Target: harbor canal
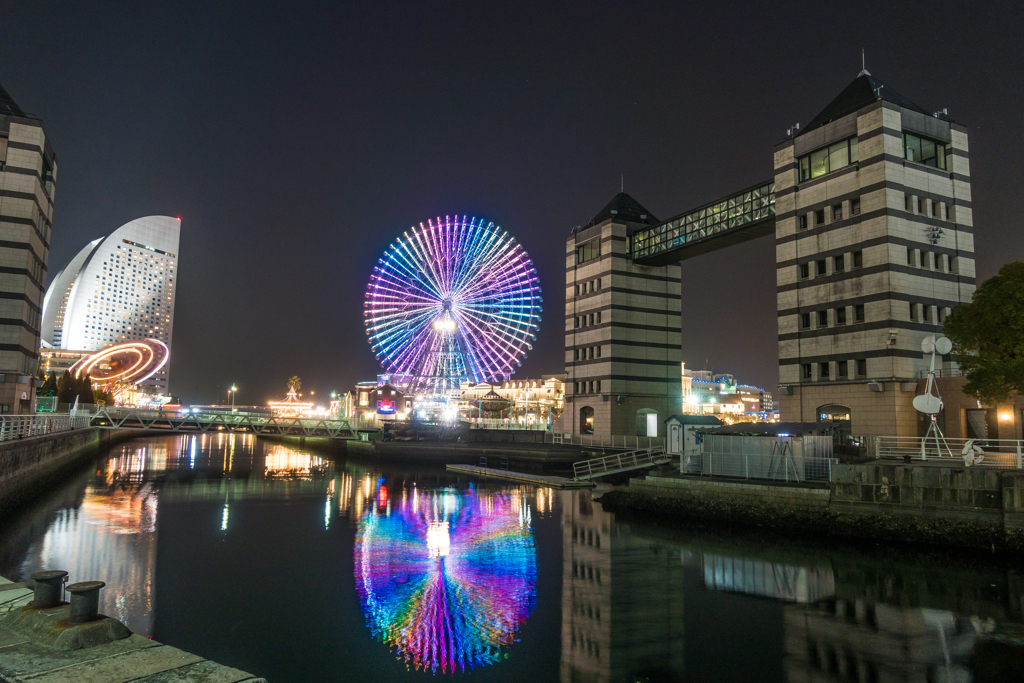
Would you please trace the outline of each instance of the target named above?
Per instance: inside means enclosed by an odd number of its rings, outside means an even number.
[[[0,526],[0,575],[19,581],[42,569],[66,569],[72,581],[105,580],[100,609],[142,635],[275,681],[347,681],[412,680],[432,675],[490,681],[521,680],[579,682],[885,680],[966,681],[1018,680],[1024,667],[1024,574],[1018,561],[934,551],[836,545],[764,536],[753,529],[666,528],[648,520],[618,517],[601,509],[600,490],[560,490],[462,476],[439,467],[400,465],[326,455],[285,443],[246,436],[180,435],[137,439],[117,444],[90,466]]]

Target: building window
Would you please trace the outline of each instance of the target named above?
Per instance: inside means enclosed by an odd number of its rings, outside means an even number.
[[[917,321],[917,305],[911,301],[909,304],[909,317],[910,321]]]
[[[832,207],[833,220],[836,221],[842,220],[843,216],[843,209],[842,204],[837,204]]]
[[[597,312],[596,317],[596,323],[599,324],[601,323],[601,312]]]
[[[819,363],[819,379],[824,380],[830,379],[830,365],[828,362]]]
[[[815,225],[821,225],[825,223],[825,209],[819,209],[815,211]]]
[[[596,357],[600,358],[602,354],[602,348],[603,347],[599,346],[597,347],[596,348]]]
[[[808,279],[810,276],[810,263],[805,263],[803,264],[799,264],[798,267],[799,279]]]
[[[574,361],[578,361],[579,359],[580,352],[577,348],[575,351],[574,349]]]
[[[597,285],[597,289],[600,290],[602,286],[602,281],[600,278],[596,280]]]
[[[600,393],[601,391],[601,381],[599,380],[595,382],[595,389],[596,393]]]
[[[581,327],[580,322],[580,318],[575,316],[574,321],[574,328],[577,328]]]
[[[865,308],[864,304],[854,305],[855,322],[860,323],[865,322]]]
[[[798,229],[804,230],[808,228],[808,218],[806,214],[798,216]]]
[[[920,216],[926,214],[926,209],[925,198],[921,197],[918,197],[917,202],[917,212]]]
[[[950,206],[947,204],[944,205],[945,216],[945,220],[950,220]]]
[[[859,159],[858,140],[856,136],[815,151],[800,158],[798,163],[799,167],[799,178],[801,182],[822,176],[845,167],[852,163],[856,163]]]
[[[812,368],[811,364],[802,364],[802,379],[808,380],[812,379]]]
[[[837,377],[840,379],[846,379],[848,376],[848,361],[838,361],[837,364]]]
[[[932,201],[932,217],[938,217],[940,212],[940,202]]]
[[[600,257],[601,253],[601,244],[599,238],[577,247],[577,263],[583,263],[594,259]]]
[[[827,273],[827,267],[825,259],[821,259],[816,262],[816,275],[819,277],[825,276]]]
[[[856,216],[860,214],[861,210],[861,202],[859,197],[851,199],[851,216]]]
[[[907,249],[907,264],[911,266],[916,266],[916,259],[915,250],[909,246]]]
[[[858,377],[866,377],[867,374],[866,359],[857,359],[856,362],[856,372]]]
[[[839,273],[845,271],[845,259],[844,255],[839,255],[834,257],[834,272]]]
[[[810,329],[811,325],[811,313],[802,313],[800,317],[800,321],[801,329]]]
[[[947,144],[938,141],[904,132],[904,140],[905,160],[946,170],[947,165]]]
[[[846,307],[840,307],[835,309],[835,325],[846,325]]]
[[[817,312],[817,326],[820,328],[824,328],[828,326],[828,315],[827,310],[822,310]]]
[[[912,198],[909,194],[905,194],[905,209],[908,213],[913,211],[913,203]]]
[[[594,357],[594,347],[590,347],[587,352],[588,359],[593,359]]]
[[[580,294],[580,287],[577,283],[577,285],[575,285],[574,296],[577,296],[577,298]]]
[[[863,267],[863,254],[861,250],[853,252],[853,268],[859,268]]]
[[[923,317],[923,321],[927,323],[931,323],[931,306],[926,304],[922,304]]]

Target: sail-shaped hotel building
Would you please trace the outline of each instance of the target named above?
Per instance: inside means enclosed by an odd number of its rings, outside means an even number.
[[[90,242],[53,279],[45,294],[42,313],[41,334],[43,347],[91,353],[120,342],[137,339],[153,339],[171,347],[177,274],[180,219],[166,216],[148,216],[128,222],[108,236]],[[142,384],[153,386],[159,393],[168,394],[169,367],[168,363]]]

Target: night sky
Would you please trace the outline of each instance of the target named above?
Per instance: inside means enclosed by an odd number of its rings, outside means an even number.
[[[643,3],[363,3],[5,3],[0,14],[0,82],[23,108],[43,119],[59,165],[49,273],[54,275],[85,243],[145,214],[181,216],[183,222],[171,371],[171,393],[193,403],[215,401],[235,381],[240,403],[259,404],[284,394],[287,377],[297,373],[318,396],[374,377],[379,370],[361,324],[364,287],[375,261],[395,236],[432,216],[469,213],[499,223],[522,243],[536,264],[546,301],[538,343],[516,377],[563,372],[564,238],[614,197],[624,174],[626,191],[662,219],[772,176],[772,149],[792,123],[807,122],[859,73],[862,46],[872,75],[930,111],[947,107],[952,118],[969,126],[978,276],[987,279],[1005,262],[1024,258],[1024,15],[1018,3],[876,3],[725,4]],[[770,236],[683,263],[683,358],[691,367],[733,372],[740,381],[771,388],[777,384],[774,242]]]

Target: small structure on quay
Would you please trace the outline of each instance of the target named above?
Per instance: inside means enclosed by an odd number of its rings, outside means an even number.
[[[311,416],[314,411],[314,403],[301,401],[296,391],[302,386],[298,377],[292,377],[288,382],[289,389],[285,399],[282,401],[273,401],[267,402],[270,408],[274,417],[293,417],[298,418]]]

